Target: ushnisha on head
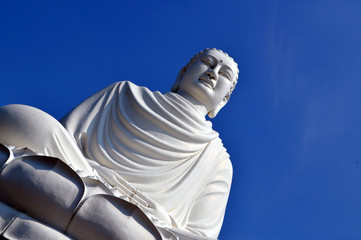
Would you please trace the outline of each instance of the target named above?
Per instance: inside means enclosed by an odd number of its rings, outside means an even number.
[[[182,68],[177,77],[176,81],[172,87],[171,90],[181,95],[196,104],[205,108],[206,113],[212,118],[215,117],[220,110],[229,100],[230,96],[234,89],[238,79],[238,72],[239,74],[237,63],[226,53],[220,50],[214,48],[210,49],[207,48],[193,56],[186,66]]]

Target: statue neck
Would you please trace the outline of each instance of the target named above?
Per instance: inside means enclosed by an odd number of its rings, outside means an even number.
[[[176,93],[184,98],[194,105],[202,114],[204,116],[206,116],[208,113],[207,108],[201,103],[195,99],[190,95],[187,93],[183,91],[180,91],[176,92]]]

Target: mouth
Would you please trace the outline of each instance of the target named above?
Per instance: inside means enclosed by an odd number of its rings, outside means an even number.
[[[200,82],[206,86],[211,89],[214,89],[214,85],[213,81],[207,78],[205,78],[201,77],[200,79],[199,77]]]

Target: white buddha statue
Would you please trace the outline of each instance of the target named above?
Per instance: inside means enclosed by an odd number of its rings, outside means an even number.
[[[112,190],[113,194],[136,204],[152,221],[160,229],[191,238],[198,236],[217,238],[222,224],[231,184],[232,174],[232,166],[227,153],[217,133],[212,128],[212,124],[206,120],[206,115],[213,118],[228,101],[237,81],[238,75],[237,64],[225,53],[216,49],[207,49],[196,54],[180,72],[170,93],[152,92],[146,88],[137,86],[130,82],[118,82],[100,91],[84,101],[69,113],[59,122],[47,114],[37,109],[22,105],[10,105],[0,108],[0,142],[8,146],[26,147],[37,153],[59,158],[77,171],[80,176],[95,178],[102,182]]]

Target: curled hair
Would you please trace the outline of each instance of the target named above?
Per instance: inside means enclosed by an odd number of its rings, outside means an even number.
[[[232,86],[231,87],[229,92],[226,96],[227,100],[229,100],[230,96],[235,88],[236,85],[238,81],[238,73],[239,75],[238,65],[234,60],[233,58],[229,56],[226,52],[224,52],[221,50],[214,48],[207,48],[195,54],[190,60],[184,68],[184,72],[186,71],[188,67],[196,61],[199,57],[200,56],[206,52],[210,51],[211,50],[217,51],[222,53],[228,57],[233,60],[233,61],[236,65],[237,69],[237,73],[235,77],[235,81],[234,81]]]

